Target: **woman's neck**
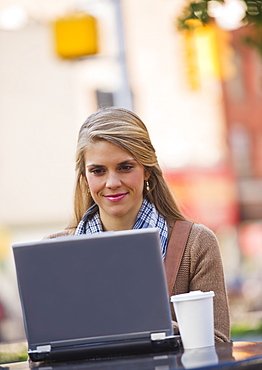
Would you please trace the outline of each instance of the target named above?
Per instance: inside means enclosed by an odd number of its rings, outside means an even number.
[[[122,217],[118,217],[114,218],[110,217],[110,219],[105,220],[101,220],[102,226],[104,231],[114,231],[129,230],[133,228],[135,221],[136,220],[129,220],[131,219],[126,220]]]

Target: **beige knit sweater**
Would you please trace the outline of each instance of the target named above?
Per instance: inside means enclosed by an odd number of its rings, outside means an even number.
[[[215,294],[214,301],[214,316],[215,338],[215,342],[225,342],[230,340],[230,329],[229,308],[222,263],[219,246],[216,236],[211,230],[204,226],[199,224],[193,224],[178,272],[174,287],[173,286],[172,295],[185,293],[196,290],[209,291],[213,290]],[[70,235],[74,234],[74,230],[70,229],[48,236],[48,238],[55,238],[59,236]],[[173,307],[173,305],[171,305],[173,323],[175,334],[179,334],[179,331]]]
[[[172,295],[185,293],[190,291],[199,290],[206,292],[211,290],[215,292],[214,303],[214,316],[215,338],[216,342],[230,341],[230,329],[229,308],[222,263],[218,241],[214,233],[205,226],[198,224],[193,224],[187,243],[172,293]],[[171,305],[173,323],[176,334],[179,332],[173,307]]]

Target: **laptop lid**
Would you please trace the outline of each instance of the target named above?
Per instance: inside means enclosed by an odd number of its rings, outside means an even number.
[[[146,338],[149,340],[162,338],[173,334],[170,309],[160,246],[160,242],[158,228],[145,229],[111,232],[105,232],[97,234],[66,237],[62,237],[55,239],[13,244],[13,249],[19,290],[29,351],[34,352],[48,352],[60,347],[80,346],[84,344],[95,345],[116,342],[139,340]]]

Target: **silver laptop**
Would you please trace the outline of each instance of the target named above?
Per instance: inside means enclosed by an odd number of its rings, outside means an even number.
[[[159,352],[173,350],[179,346],[179,337],[173,335],[170,307],[160,246],[160,242],[158,228],[101,233],[90,235],[72,236],[40,241],[13,244],[13,249],[19,290],[28,345],[28,353],[32,361],[79,359],[104,356]]]

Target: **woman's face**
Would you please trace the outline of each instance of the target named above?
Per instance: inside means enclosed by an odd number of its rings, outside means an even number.
[[[93,199],[99,208],[101,220],[105,230],[115,230],[119,225],[119,229],[132,228],[135,222],[138,213],[143,201],[143,193],[144,183],[149,177],[145,172],[144,167],[135,160],[132,155],[115,145],[104,140],[102,140],[92,144],[85,152],[85,165],[86,177],[91,194]]]

